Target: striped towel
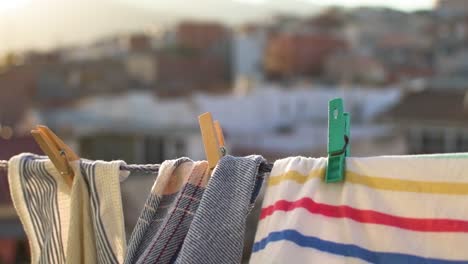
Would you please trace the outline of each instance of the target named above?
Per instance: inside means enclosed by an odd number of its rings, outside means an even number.
[[[126,249],[125,236],[119,178],[121,161],[106,162],[81,160],[72,164],[75,177],[70,188],[48,158],[30,154],[22,154],[12,158],[9,162],[9,180],[12,199],[29,241],[31,253],[32,263],[122,263]]]
[[[244,157],[235,157],[227,155],[221,158],[214,170],[201,200],[200,204],[175,263],[186,264],[197,264],[240,263],[242,259],[242,254],[246,229],[247,217],[251,210],[263,181],[263,173],[258,172],[260,165],[265,162],[262,156],[255,155]]]
[[[125,262],[128,263],[171,263],[177,255],[187,233],[195,213],[197,209],[209,177],[208,163],[206,161],[194,162],[186,158],[182,158],[177,160],[167,161],[161,165],[160,172],[131,237],[129,244],[129,250]]]
[[[298,157],[284,159],[275,162],[268,184],[251,257],[251,263],[438,263],[468,263],[468,160],[466,155],[457,156],[443,155],[428,155],[424,156],[396,156],[361,158],[346,158],[346,178],[344,183],[324,183],[323,179],[327,162],[326,157],[317,159]]]

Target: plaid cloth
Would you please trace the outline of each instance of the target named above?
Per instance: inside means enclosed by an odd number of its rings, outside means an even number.
[[[164,168],[170,168],[163,171],[159,176],[162,180],[156,182],[154,188],[155,192],[152,192],[140,217],[142,223],[135,227],[130,244],[132,251],[129,250],[125,263],[169,263],[176,256],[188,230],[194,214],[198,207],[200,199],[202,195],[208,179],[208,165],[206,161],[198,162],[194,162],[184,158],[164,164]]]

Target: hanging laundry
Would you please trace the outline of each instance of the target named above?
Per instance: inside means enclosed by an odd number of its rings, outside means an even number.
[[[126,245],[119,177],[125,177],[118,168],[125,162],[121,161],[108,162],[83,160],[70,163],[75,176],[71,188],[65,181],[48,158],[31,154],[22,154],[12,158],[9,162],[9,182],[13,202],[26,233],[30,244],[31,256],[31,263],[123,263]]]
[[[466,248],[468,241],[468,156],[446,155],[428,155],[424,156],[396,156],[361,158],[346,158],[345,182],[328,184],[323,181],[328,159],[295,157],[276,161],[269,179],[250,263],[442,263],[468,263],[468,252]]]
[[[190,159],[183,158],[178,160],[172,160],[164,161],[161,165],[158,175],[135,226],[129,241],[127,253],[125,259],[125,263],[135,263],[147,247],[150,242],[152,237],[156,234],[167,213],[169,206],[174,199],[177,193],[168,194],[164,195],[164,191],[171,179],[173,173],[177,168],[179,164],[184,163],[191,164],[192,163]]]
[[[210,263],[240,263],[242,258],[246,220],[256,198],[263,179],[263,173],[259,173],[259,166],[266,161],[260,156],[251,156],[243,158],[226,156],[220,159],[210,179],[201,199],[200,204],[175,263],[205,264]]]
[[[175,160],[162,162],[158,175],[129,242],[129,249],[124,263],[171,263],[176,256],[184,240],[198,206],[209,177],[208,163],[206,161],[194,162],[187,158],[183,158]]]

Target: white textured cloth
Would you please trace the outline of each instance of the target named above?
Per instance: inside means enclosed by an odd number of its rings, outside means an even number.
[[[466,155],[427,155],[425,156],[390,156],[363,158],[347,158],[345,181],[341,183],[325,183],[323,179],[327,163],[327,158],[312,158],[294,157],[276,161],[268,182],[250,263],[413,263],[468,263],[468,159]]]
[[[122,263],[125,255],[126,245],[119,177],[121,161],[106,162],[81,160],[73,163],[74,178],[71,189],[48,158],[31,154],[22,154],[12,158],[9,162],[9,182],[12,199],[29,241],[31,253],[32,263]]]

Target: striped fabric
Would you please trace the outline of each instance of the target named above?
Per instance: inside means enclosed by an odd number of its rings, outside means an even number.
[[[209,176],[208,165],[207,161],[195,162],[185,158],[177,160],[164,162],[161,167],[159,176],[154,185],[149,199],[134,230],[130,241],[129,246],[135,254],[131,254],[130,249],[126,259],[126,263],[168,263],[173,262],[184,240],[198,206]],[[154,199],[151,197],[160,197],[160,203],[156,205],[150,205],[149,202]],[[149,209],[152,213],[148,214]]]
[[[176,160],[169,160],[162,163],[158,175],[146,202],[135,226],[128,243],[128,249],[125,258],[125,263],[130,264],[135,263],[147,247],[150,242],[152,237],[159,229],[161,223],[167,213],[168,204],[170,204],[175,195],[163,196],[163,191],[176,167]]]
[[[262,182],[263,176],[258,173],[259,167],[265,160],[260,156],[239,157],[225,156],[220,160],[211,177],[201,199],[200,204],[175,263],[205,264],[210,263],[240,263],[242,258],[246,220],[258,193],[259,186]]]
[[[347,158],[345,182],[327,184],[323,182],[327,160],[323,158],[318,159],[298,157],[284,159],[275,162],[268,184],[250,263],[427,263],[441,264],[450,263],[468,263],[468,197],[468,160],[466,155],[434,155],[432,156],[394,156],[363,158]]]
[[[29,154],[22,154],[12,158],[9,163],[9,180],[12,199],[29,240],[31,252],[32,263],[122,263],[126,247],[119,179],[121,161],[107,162],[99,161],[95,162],[83,160],[76,162],[72,165],[75,177],[71,188],[67,185],[62,177],[47,158]]]

